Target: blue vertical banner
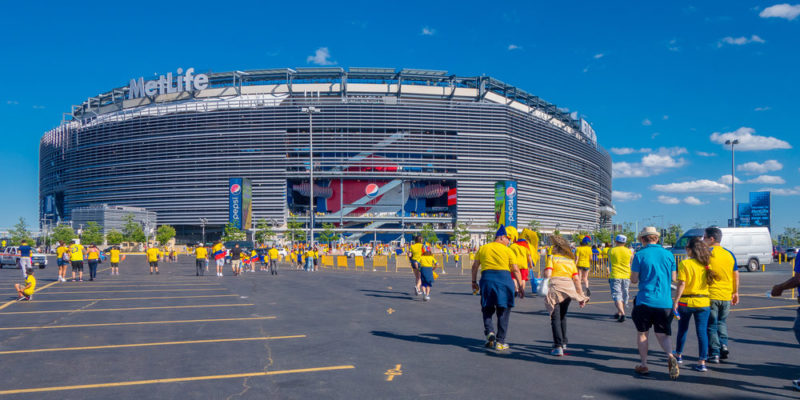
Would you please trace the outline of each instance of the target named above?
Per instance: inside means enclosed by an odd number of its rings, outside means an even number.
[[[504,211],[505,217],[505,226],[511,226],[517,228],[517,181],[505,181],[505,207]]]
[[[229,178],[229,222],[235,227],[242,230],[243,212],[243,178]]]
[[[750,208],[750,226],[757,227],[767,227],[771,230],[771,192],[767,191],[763,192],[749,192]]]

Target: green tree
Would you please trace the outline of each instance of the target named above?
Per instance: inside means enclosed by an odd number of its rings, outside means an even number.
[[[82,243],[87,244],[102,244],[104,240],[103,229],[97,222],[93,221],[89,221],[82,229],[81,238]]]
[[[262,218],[257,221],[256,225],[256,229],[255,238],[258,243],[265,243],[271,240],[273,240],[276,235],[274,231],[272,226],[266,219]]]
[[[27,223],[23,217],[20,217],[18,223],[14,225],[14,228],[9,231],[11,245],[20,245],[24,239],[28,244],[33,245],[34,243],[32,236],[32,234],[28,229]]]
[[[224,229],[224,233],[222,237],[222,242],[237,241],[242,241],[246,240],[246,233],[237,228],[233,223],[228,223]]]
[[[306,232],[303,227],[303,223],[297,220],[296,217],[292,216],[287,223],[287,237],[292,243],[306,240]]]
[[[683,230],[680,224],[670,224],[665,234],[663,241],[665,245],[673,246],[677,241],[683,233]]]
[[[599,230],[594,232],[594,236],[598,242],[599,243],[611,243],[612,237],[610,236],[612,236],[610,231],[606,229],[601,229]]]
[[[782,236],[782,243],[786,246],[792,247],[797,245],[800,240],[800,231],[796,228],[790,227],[786,227]]]
[[[435,232],[432,223],[429,223],[424,224],[420,233],[424,241],[433,244],[439,241],[438,237]]]
[[[637,236],[637,232],[634,231],[634,224],[632,223],[623,223],[623,228],[621,232],[620,233],[626,236],[627,240],[626,244],[627,243],[630,244],[635,242],[637,241],[636,234]]]
[[[470,238],[470,233],[467,224],[462,222],[457,222],[453,228],[453,233],[450,237],[451,242],[453,242],[459,245],[465,242],[468,242]]]
[[[123,242],[124,238],[123,234],[119,231],[115,229],[111,229],[106,235],[106,239],[108,244],[111,245],[118,245]]]
[[[319,235],[319,241],[324,243],[328,243],[329,245],[333,242],[339,240],[339,235],[333,230],[335,227],[333,223],[323,223],[322,225],[323,231]]]
[[[541,224],[538,220],[533,219],[528,223],[527,228],[539,234],[541,228]]]
[[[124,241],[137,243],[141,243],[145,241],[146,237],[141,225],[134,220],[134,214],[128,214],[122,218],[125,223],[124,223],[122,231]]]
[[[71,226],[67,225],[57,225],[53,230],[51,235],[51,239],[56,242],[61,241],[65,243],[69,243],[77,237],[74,231]]]
[[[175,228],[169,225],[162,225],[157,228],[156,234],[156,241],[162,246],[167,244],[171,239],[175,237],[176,233]]]
[[[487,231],[485,232],[486,236],[486,240],[487,242],[491,242],[495,240],[495,235],[500,225],[497,221],[491,221],[487,226]]]

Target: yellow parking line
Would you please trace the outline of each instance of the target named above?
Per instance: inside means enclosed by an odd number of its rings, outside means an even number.
[[[110,284],[106,285],[101,284],[91,283],[91,287],[106,288],[112,288],[135,287],[164,287],[187,286],[213,286],[222,287],[222,285],[216,284],[199,283],[193,284],[184,283],[168,284],[147,284],[123,285]],[[64,285],[61,287],[65,289],[78,288],[84,288],[87,286],[84,284],[77,284],[73,285]]]
[[[0,395],[33,393],[84,389],[117,387],[143,385],[151,384],[214,380],[279,375],[301,373],[329,371],[354,369],[354,365],[340,365],[334,366],[273,371],[219,375],[201,376],[173,378],[131,381],[117,382],[94,384],[50,387],[23,389],[6,390],[0,391]]]
[[[16,300],[12,300],[0,305],[0,310],[1,310],[7,307],[16,302]],[[57,281],[48,284],[40,288],[39,290],[35,291],[35,294],[42,290],[54,285],[55,284],[59,282]]]
[[[219,288],[195,289],[153,289],[133,290],[111,291],[66,291],[50,292],[46,293],[47,295],[56,294],[64,294],[87,293],[128,293],[151,292],[164,292],[187,291],[205,291],[216,290],[223,287],[217,287]],[[36,295],[39,295],[37,291]]]
[[[285,339],[298,338],[303,338],[307,335],[290,335],[288,336],[260,337],[240,338],[218,339],[195,340],[187,341],[158,342],[148,343],[111,345],[76,347],[58,348],[33,349],[25,350],[0,351],[0,355],[28,353],[67,351],[88,350],[118,348],[145,347],[158,346],[188,344],[215,343],[230,342],[252,341]]]
[[[112,301],[135,300],[171,299],[200,298],[208,298],[231,297],[237,297],[240,295],[234,294],[225,294],[223,295],[208,295],[186,296],[172,296],[150,297],[134,297],[112,298],[88,299],[71,299],[49,300],[36,300],[35,303],[44,303],[53,302],[57,303],[66,302],[80,302],[103,301]]]
[[[763,307],[747,308],[738,309],[736,308],[731,308],[730,312],[739,311],[743,311],[762,310],[767,309],[788,308],[795,308],[800,307],[800,304],[793,304],[795,305],[774,306]]]
[[[145,307],[123,308],[95,309],[58,310],[33,311],[11,312],[6,312],[0,313],[1,315],[22,314],[62,313],[83,312],[96,312],[119,311],[146,310],[167,309],[203,308],[220,307],[252,306],[255,304],[212,304],[210,305],[196,305],[174,306]]]
[[[231,318],[209,319],[179,320],[153,321],[124,322],[114,323],[82,324],[60,325],[29,326],[13,327],[0,327],[0,331],[7,330],[24,330],[47,329],[77,328],[115,326],[136,325],[148,325],[167,324],[190,323],[219,322],[240,321],[261,320],[276,319],[276,316],[267,316],[263,317],[251,317]]]

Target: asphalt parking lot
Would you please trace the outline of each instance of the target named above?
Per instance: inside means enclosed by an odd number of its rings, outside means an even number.
[[[358,398],[371,399],[441,398],[478,399],[535,397],[573,399],[660,398],[798,398],[789,381],[799,377],[798,347],[791,330],[797,304],[792,298],[765,298],[768,287],[792,274],[788,266],[768,266],[767,272],[742,273],[742,302],[729,316],[731,359],[703,373],[689,370],[697,356],[696,338],[691,328],[680,378],[675,382],[668,380],[665,360],[651,343],[651,376],[636,377],[632,368],[638,361],[633,323],[610,320],[613,310],[605,281],[592,281],[593,299],[585,309],[570,308],[568,356],[561,358],[550,357],[551,331],[541,298],[520,299],[512,313],[508,338],[511,350],[501,353],[485,349],[478,298],[471,293],[469,276],[451,272],[436,280],[429,303],[413,295],[411,273],[325,270],[313,274],[284,267],[277,277],[261,271],[233,278],[226,265],[226,277],[194,276],[193,259],[183,255],[178,263],[162,263],[161,275],[149,275],[142,256],[130,256],[121,266],[121,276],[109,276],[104,264],[96,282],[55,283],[56,266],[36,271],[39,289],[32,302],[13,302],[13,283],[20,281],[20,270],[0,269],[0,287],[8,289],[0,304],[0,361],[4,367],[0,379],[0,398],[29,399],[139,399],[143,398],[276,399]]]

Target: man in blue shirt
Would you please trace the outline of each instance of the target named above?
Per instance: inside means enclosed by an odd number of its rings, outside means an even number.
[[[632,314],[632,318],[638,332],[638,348],[641,364],[634,368],[637,373],[644,375],[649,373],[647,363],[649,331],[652,326],[660,345],[668,357],[669,374],[672,379],[677,379],[679,372],[677,360],[672,354],[671,341],[671,314],[672,304],[671,283],[676,279],[676,263],[673,255],[658,244],[661,233],[654,227],[646,227],[639,233],[639,239],[643,246],[634,256],[631,267],[631,283],[638,284],[639,291],[634,301],[634,308]]]
[[[27,278],[27,274],[26,272],[28,268],[32,268],[31,259],[32,248],[27,245],[27,241],[23,240],[18,248],[19,254],[19,263],[23,276],[23,277]]]
[[[794,262],[793,276],[784,282],[774,286],[770,294],[774,297],[782,296],[782,291],[800,287],[800,257],[795,257]],[[797,341],[800,343],[800,308],[797,308],[797,312],[793,330]],[[800,390],[800,379],[792,380],[792,385],[796,390]],[[800,303],[800,293],[798,293],[798,303]]]

